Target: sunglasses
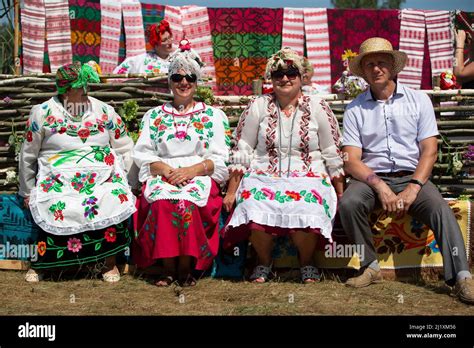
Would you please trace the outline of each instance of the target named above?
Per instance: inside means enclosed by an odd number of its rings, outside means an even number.
[[[197,77],[195,74],[187,75],[176,74],[172,74],[170,77],[171,81],[178,83],[182,81],[185,78],[188,83],[193,83],[197,81]]]
[[[286,75],[289,80],[293,80],[297,78],[296,77],[300,76],[299,70],[293,67],[285,70],[278,70],[271,73],[271,78],[277,80],[282,80]]]

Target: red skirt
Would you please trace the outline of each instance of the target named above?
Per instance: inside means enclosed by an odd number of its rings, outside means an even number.
[[[222,206],[222,199],[218,185],[213,180],[209,198],[206,206],[200,207],[186,200],[158,200],[150,204],[146,200],[142,194],[137,201],[137,211],[134,215],[134,222],[135,238],[132,246],[133,260],[139,268],[145,268],[154,264],[157,259],[170,258],[181,256],[190,256],[196,259],[195,270],[205,270],[210,267],[214,258],[217,254],[219,245],[219,218]]]

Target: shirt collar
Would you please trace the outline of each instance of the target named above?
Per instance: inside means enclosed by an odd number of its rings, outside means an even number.
[[[395,81],[396,85],[395,91],[392,97],[394,97],[405,94],[404,86],[398,82]],[[377,101],[370,88],[370,87],[366,90],[364,98],[365,101],[371,101],[369,100],[376,101]]]

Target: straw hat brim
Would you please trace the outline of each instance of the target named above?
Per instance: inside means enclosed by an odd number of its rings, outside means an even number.
[[[392,70],[393,76],[397,75],[401,71],[402,71],[406,64],[407,60],[407,54],[404,52],[392,50],[380,50],[376,51],[372,51],[363,53],[350,60],[349,65],[350,70],[352,74],[365,78],[365,75],[362,68],[360,63],[365,56],[373,54],[382,53],[386,53],[392,55],[394,62],[393,68]]]

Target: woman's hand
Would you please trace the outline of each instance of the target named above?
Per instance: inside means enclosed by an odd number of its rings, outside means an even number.
[[[161,162],[155,162],[150,164],[150,171],[153,176],[160,175],[158,176],[163,176],[168,179],[168,177],[170,174],[171,170],[175,169],[165,163],[160,161]]]
[[[189,181],[193,179],[196,175],[196,169],[192,166],[190,167],[186,167],[174,169],[170,170],[170,174],[167,178],[169,183],[172,185],[180,187],[187,185]]]
[[[233,193],[227,192],[223,200],[223,206],[226,211],[229,212],[231,211],[235,203],[236,197],[235,193]]]
[[[456,37],[456,48],[464,48],[466,39],[466,32],[463,30],[457,30]]]

